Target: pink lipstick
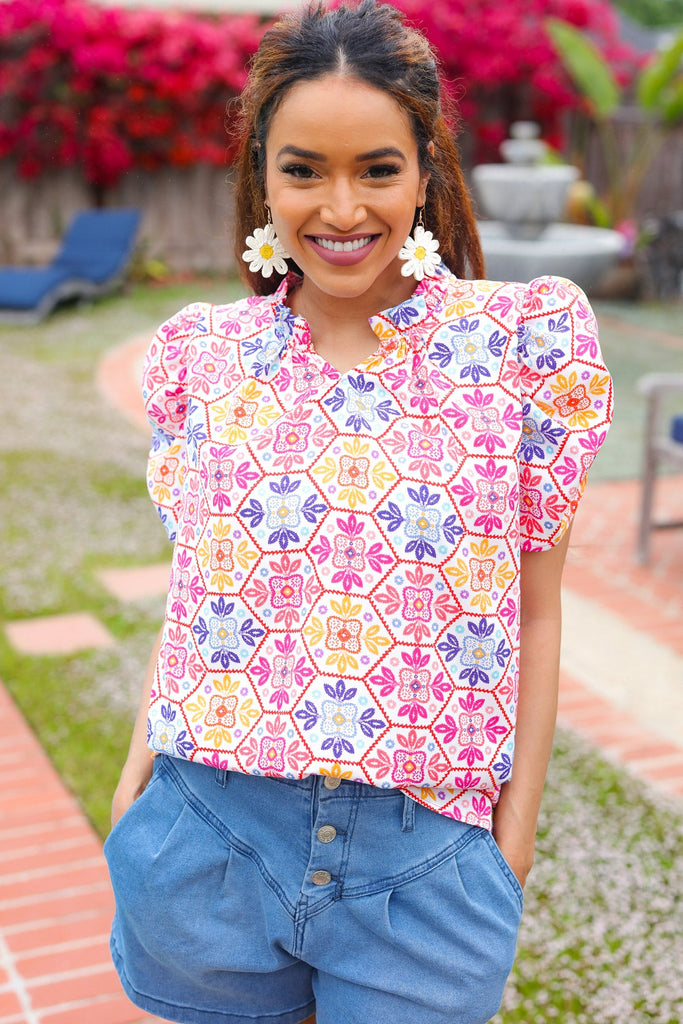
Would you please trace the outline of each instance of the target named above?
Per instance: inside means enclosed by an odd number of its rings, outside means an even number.
[[[324,235],[307,235],[306,238],[312,249],[324,260],[333,265],[345,267],[354,265],[362,261],[373,249],[380,236],[369,234],[358,234],[351,236],[336,236]]]

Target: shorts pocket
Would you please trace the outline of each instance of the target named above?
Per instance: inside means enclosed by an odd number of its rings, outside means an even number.
[[[520,902],[520,911],[523,906],[523,891],[518,879],[502,853],[491,832],[484,830],[488,846],[493,859],[499,868],[502,874],[510,886],[513,892]]]
[[[153,794],[154,787],[158,784],[159,776],[155,758],[155,763],[152,777],[141,794],[130,806],[119,819],[110,831],[104,842],[104,850],[105,858],[109,858],[111,848],[116,845],[119,833],[125,831],[131,820],[146,814],[145,806]]]
[[[223,835],[187,800],[167,770],[162,768],[155,780],[125,814],[110,835],[106,852],[116,902],[115,943],[129,980],[137,991],[158,992],[163,984],[178,986],[171,1001],[182,998],[183,987],[211,987],[211,977],[224,970],[270,971],[292,962],[291,957],[272,948],[268,938],[270,914],[274,914],[279,926],[278,907],[262,883],[257,867],[247,855],[232,847]],[[149,988],[150,975],[154,976],[154,987]]]

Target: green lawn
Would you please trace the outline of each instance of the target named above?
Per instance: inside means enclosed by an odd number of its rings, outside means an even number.
[[[106,834],[111,796],[125,752],[148,651],[163,614],[163,599],[122,603],[111,597],[96,578],[102,567],[146,564],[171,556],[165,535],[146,495],[144,480],[147,437],[105,404],[92,382],[101,353],[118,342],[149,330],[191,299],[228,300],[240,291],[234,282],[209,281],[163,287],[135,287],[126,295],[57,314],[36,328],[0,328],[0,399],[3,411],[3,443],[0,455],[0,543],[5,554],[0,582],[0,617],[5,620],[58,612],[90,610],[106,624],[118,643],[112,651],[87,652],[67,659],[17,656],[0,632],[0,673],[62,775],[101,834]],[[559,735],[543,809],[537,863],[529,883],[517,965],[495,1024],[679,1024],[683,1017],[683,823],[680,804],[668,807],[569,736]],[[615,428],[596,467],[596,477],[632,477],[638,470],[642,404],[633,394],[636,378],[651,369],[683,370],[683,347],[647,331],[677,333],[683,326],[682,307],[602,305],[604,348],[618,388]]]
[[[234,298],[240,290],[236,283],[211,281],[162,288],[137,286],[125,295],[84,307],[59,311],[41,326],[16,328],[0,327],[0,404],[3,410],[3,443],[0,458],[0,541],[6,554],[0,579],[0,618],[5,620],[88,609],[102,620],[118,642],[115,650],[85,653],[66,658],[33,658],[17,655],[0,632],[0,673],[61,773],[102,835],[107,833],[111,795],[128,745],[131,717],[151,644],[163,615],[163,600],[122,605],[108,594],[96,577],[98,568],[144,564],[170,557],[170,545],[148,498],[144,481],[148,437],[106,404],[92,383],[99,357],[115,343],[149,331],[189,301],[199,298],[215,301]]]

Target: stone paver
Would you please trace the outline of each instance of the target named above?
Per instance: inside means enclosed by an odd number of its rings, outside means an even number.
[[[153,597],[166,595],[168,591],[170,572],[170,561],[146,566],[123,568],[115,568],[102,570],[98,573],[98,577],[106,589],[120,601],[133,601]]]
[[[5,624],[5,631],[12,645],[21,653],[33,656],[55,656],[72,654],[84,649],[114,647],[114,639],[101,622],[88,612],[48,616],[44,616],[23,620],[17,620]]]

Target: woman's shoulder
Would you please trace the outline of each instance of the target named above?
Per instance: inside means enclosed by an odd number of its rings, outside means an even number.
[[[226,303],[209,304],[214,320],[221,319],[228,320],[232,319],[243,321],[250,319],[261,321],[265,315],[272,315],[274,296],[270,295],[263,296],[250,294]]]
[[[583,321],[594,321],[594,315],[584,291],[572,281],[557,275],[543,275],[526,282],[512,280],[474,279],[459,278],[451,273],[441,278],[440,285],[443,291],[443,316],[446,320],[485,315],[497,324],[513,332],[521,327],[525,322],[545,316],[554,316],[571,311]]]
[[[190,302],[160,325],[156,336],[164,345],[197,342],[203,337],[209,338],[236,339],[254,329],[261,329],[273,316],[273,296],[261,296],[249,295],[224,303],[214,303],[201,300]]]
[[[536,304],[558,301],[571,302],[581,299],[587,301],[584,292],[579,286],[569,279],[553,274],[541,275],[527,282],[516,280],[476,279],[460,278],[449,272],[441,278],[440,283],[445,292],[447,298],[454,297],[463,298],[469,296],[481,303],[487,304],[493,296],[507,296],[522,310],[529,301]]]

